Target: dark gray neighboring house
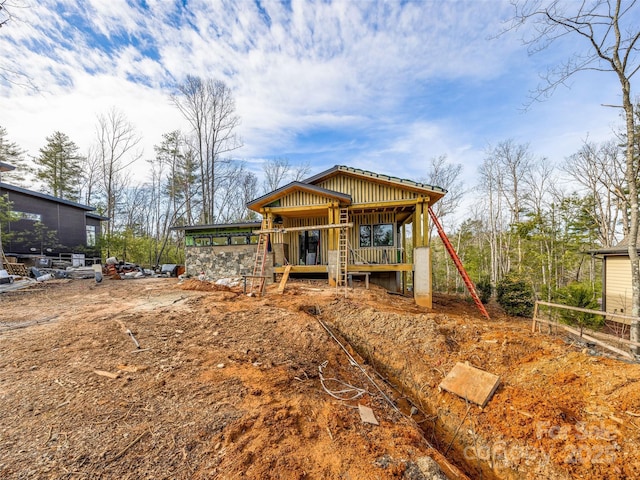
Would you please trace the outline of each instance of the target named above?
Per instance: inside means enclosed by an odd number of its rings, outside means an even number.
[[[16,257],[22,260],[41,256],[54,257],[69,257],[84,254],[85,258],[100,257],[97,241],[101,233],[101,223],[109,219],[96,213],[94,207],[89,206],[0,182],[0,195],[5,196],[12,204],[11,209],[18,219],[10,222],[2,230],[6,236],[2,245],[6,255]]]

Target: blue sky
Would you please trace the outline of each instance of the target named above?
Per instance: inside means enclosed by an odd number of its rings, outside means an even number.
[[[8,130],[9,138],[35,156],[53,131],[63,131],[86,152],[95,139],[96,116],[116,107],[126,115],[143,138],[144,158],[150,158],[163,133],[187,126],[168,98],[174,86],[189,74],[223,80],[234,92],[244,148],[234,153],[258,173],[263,160],[286,156],[292,164],[309,163],[312,175],[337,163],[411,179],[425,178],[428,159],[445,154],[451,163],[462,164],[465,187],[472,189],[487,147],[508,139],[529,144],[533,153],[559,163],[578,149],[585,138],[596,141],[608,139],[620,123],[618,110],[601,105],[619,103],[619,88],[612,74],[591,72],[576,76],[570,88],[560,88],[551,99],[523,111],[529,93],[539,82],[539,75],[579,46],[569,42],[530,58],[516,33],[494,38],[512,13],[510,2],[498,0],[445,1],[355,0],[326,1],[102,0],[11,0],[25,7],[14,9],[17,18],[0,30],[1,68],[23,72],[40,88],[38,92],[0,80],[0,124]],[[143,182],[145,166],[135,167],[135,177]]]

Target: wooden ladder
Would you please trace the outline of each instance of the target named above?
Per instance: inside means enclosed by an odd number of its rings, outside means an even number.
[[[348,229],[346,225],[348,222],[348,209],[341,207],[339,215],[339,225],[345,225],[340,227],[338,243],[338,268],[336,282],[336,288],[341,285],[344,287],[345,295],[346,296],[348,280],[347,270],[348,268]]]
[[[269,235],[268,233],[262,233],[262,231],[271,228],[270,220],[266,219],[263,219],[261,227],[261,232],[259,235],[254,266],[251,282],[250,294],[256,294],[261,296],[264,292],[265,284],[265,278],[264,273],[267,254],[268,249]]]
[[[445,247],[453,261],[477,307],[483,316],[490,320],[490,316],[481,301],[477,293],[474,285],[467,273],[460,259],[445,233],[443,228],[436,216],[431,207],[429,206],[428,210],[431,218],[438,231],[440,237]]]

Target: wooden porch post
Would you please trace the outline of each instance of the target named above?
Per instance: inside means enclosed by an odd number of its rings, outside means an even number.
[[[328,230],[328,251],[335,250],[335,244],[336,246],[335,237],[335,229]],[[335,211],[332,205],[330,203],[328,206],[328,224],[332,224],[336,223],[335,220]]]
[[[401,254],[401,263],[407,263],[406,240],[406,223],[402,223],[401,232],[402,238],[400,243],[401,249],[402,247]],[[407,272],[403,270],[402,275],[402,292],[404,296],[406,294],[407,278]]]
[[[423,203],[421,202],[417,202],[416,205],[413,222],[414,244],[414,248],[420,246],[424,246],[423,239],[422,225]]]
[[[423,223],[422,231],[423,233],[423,241],[422,246],[429,246],[429,223],[428,206],[429,208],[428,198],[424,198],[422,203],[423,217],[422,219]]]

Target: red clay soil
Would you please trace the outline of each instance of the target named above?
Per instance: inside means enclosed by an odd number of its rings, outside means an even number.
[[[0,398],[3,411],[0,421],[0,478],[306,478],[310,479],[433,478],[434,444],[472,478],[640,478],[640,388],[640,366],[589,353],[562,338],[530,333],[530,323],[506,317],[493,309],[491,322],[478,316],[472,303],[449,297],[436,297],[432,312],[414,305],[411,299],[388,294],[375,286],[350,290],[346,298],[321,282],[290,281],[282,296],[273,284],[262,298],[244,296],[239,287],[227,288],[191,279],[180,286],[175,279],[147,278],[121,281],[57,280],[0,295]],[[437,387],[456,362],[466,362],[500,376],[502,383],[484,410]],[[355,348],[360,370],[318,322],[322,321]],[[371,407],[380,425],[362,423],[357,405]],[[407,412],[414,405],[412,418],[397,411],[384,399],[386,395]],[[390,390],[367,364],[371,365],[398,390]],[[362,393],[358,398],[340,401],[326,391],[345,398]],[[321,384],[321,365],[327,390]]]
[[[56,280],[0,296],[2,319],[0,323],[0,398],[3,411],[0,421],[0,478],[217,478],[286,479],[307,478],[423,478],[429,467],[430,448],[415,423],[393,409],[313,317],[299,306],[307,295],[278,297],[250,298],[239,292],[195,280],[178,287],[175,279],[104,280],[105,282]],[[319,365],[323,365],[328,391],[348,390],[331,377],[363,390],[360,398],[344,401],[332,397],[320,386]],[[363,423],[359,417],[358,404],[372,408],[380,426]],[[314,298],[333,302],[333,290],[313,292]],[[352,396],[359,389],[337,395]]]

